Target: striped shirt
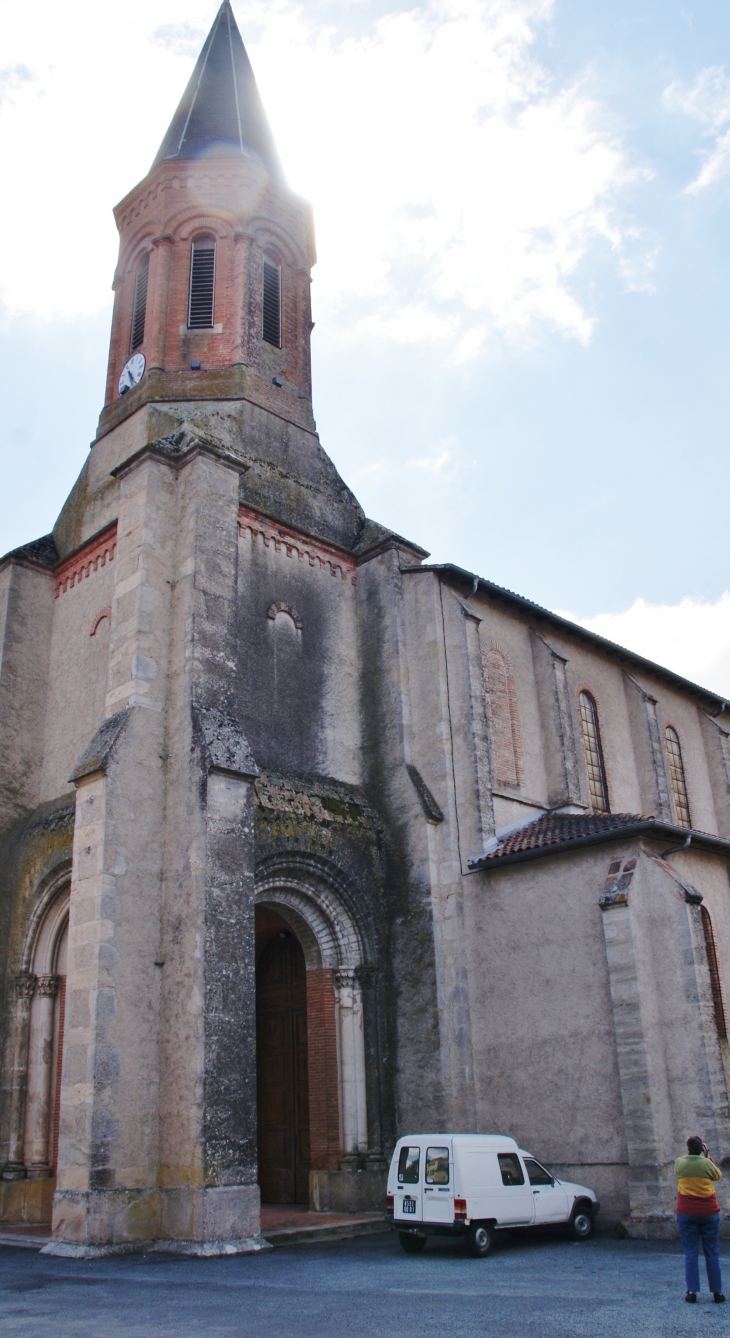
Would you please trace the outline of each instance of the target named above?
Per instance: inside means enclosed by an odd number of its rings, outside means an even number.
[[[702,1155],[688,1155],[678,1158],[674,1168],[678,1181],[678,1195],[676,1212],[696,1216],[707,1216],[719,1213],[720,1208],[715,1192],[714,1183],[722,1177],[722,1172],[710,1159]]]

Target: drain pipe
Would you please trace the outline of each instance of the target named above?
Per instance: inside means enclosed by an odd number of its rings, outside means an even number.
[[[471,587],[468,592],[464,597],[465,599],[469,599],[473,597],[477,590],[479,583],[479,577],[475,576]],[[724,710],[724,703],[723,708]]]
[[[718,719],[726,710],[728,707],[728,701],[723,700],[721,706],[719,710],[710,714],[710,718],[714,720]]]
[[[690,846],[692,838],[691,832],[682,843],[668,849],[661,854],[661,858],[665,859],[670,855],[685,850]]]

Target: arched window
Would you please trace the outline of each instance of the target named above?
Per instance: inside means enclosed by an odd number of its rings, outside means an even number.
[[[521,749],[516,697],[513,677],[507,654],[501,647],[493,643],[487,646],[484,655],[484,668],[489,699],[489,708],[494,775],[495,781],[518,787],[522,780]]]
[[[133,353],[142,345],[144,338],[149,269],[149,252],[141,257],[136,271],[130,348]]]
[[[263,265],[263,301],[262,336],[265,341],[276,347],[281,347],[281,267],[273,260],[265,257]]]
[[[215,264],[216,245],[214,236],[206,235],[195,239],[192,247],[190,279],[188,328],[211,328],[214,323]]]
[[[589,795],[594,812],[609,813],[608,792],[596,701],[588,691],[582,691],[579,696],[580,722],[588,782]]]
[[[713,928],[710,916],[705,907],[701,906],[701,915],[705,941],[716,1026],[718,1035],[722,1039],[727,1039],[727,1027],[720,975]]]
[[[676,730],[669,725],[665,730],[665,740],[670,779],[674,803],[676,820],[679,826],[691,827],[691,820],[685,775],[679,738]]]

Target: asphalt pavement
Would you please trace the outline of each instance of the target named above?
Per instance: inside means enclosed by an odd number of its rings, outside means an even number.
[[[0,1333],[5,1338],[238,1338],[420,1338],[430,1335],[458,1338],[664,1338],[730,1333],[730,1305],[716,1305],[704,1289],[694,1307],[684,1303],[683,1255],[679,1243],[625,1241],[604,1233],[580,1245],[548,1232],[505,1238],[485,1261],[466,1257],[458,1242],[431,1240],[422,1255],[404,1255],[393,1235],[383,1235],[317,1245],[287,1246],[256,1255],[200,1260],[157,1254],[115,1257],[91,1262],[52,1258],[28,1249],[0,1247]],[[722,1242],[725,1285],[730,1293],[730,1244]]]

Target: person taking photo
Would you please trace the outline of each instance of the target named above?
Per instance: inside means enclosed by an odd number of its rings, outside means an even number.
[[[715,1184],[722,1176],[722,1172],[710,1156],[707,1147],[699,1137],[693,1136],[687,1140],[688,1155],[677,1158],[674,1169],[678,1180],[677,1221],[685,1255],[686,1292],[685,1301],[695,1304],[700,1286],[698,1256],[701,1241],[704,1254],[709,1286],[716,1304],[726,1302],[722,1287],[719,1251],[720,1208],[715,1192]]]

